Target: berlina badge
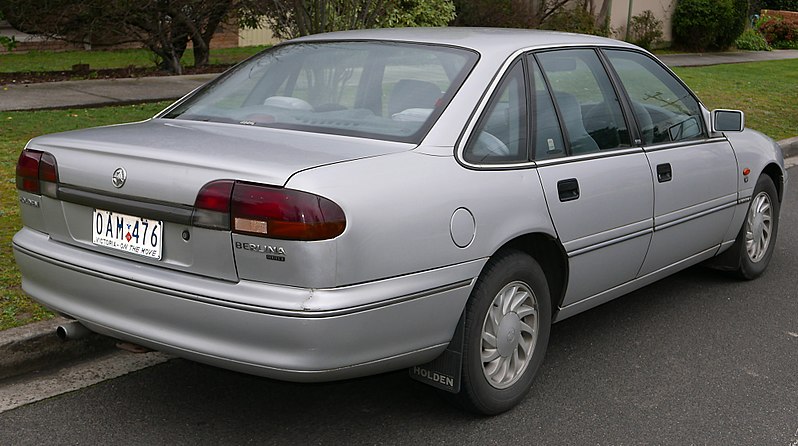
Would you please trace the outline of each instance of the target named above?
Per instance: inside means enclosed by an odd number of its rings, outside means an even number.
[[[123,187],[126,181],[127,174],[124,168],[121,167],[116,169],[113,173],[112,178],[112,183],[114,187],[119,188]]]

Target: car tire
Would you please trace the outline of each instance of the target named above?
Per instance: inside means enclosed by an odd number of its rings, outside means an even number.
[[[466,409],[479,414],[492,415],[507,411],[516,405],[525,397],[544,358],[548,342],[551,322],[551,307],[548,284],[542,269],[532,257],[519,251],[509,250],[500,253],[489,260],[473,289],[465,311],[464,337],[461,390],[456,396],[459,404]]]
[[[751,199],[743,224],[732,249],[738,253],[739,261],[738,267],[735,272],[738,277],[747,280],[751,280],[762,274],[766,269],[773,254],[778,228],[780,205],[776,188],[771,178],[763,174],[758,180]]]

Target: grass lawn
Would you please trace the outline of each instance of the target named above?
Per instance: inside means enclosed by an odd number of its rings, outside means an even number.
[[[745,112],[746,126],[760,131],[777,140],[798,136],[798,65],[798,59],[722,65],[702,67],[676,68],[674,70],[700,98],[708,108],[728,108],[739,109]]]
[[[51,317],[51,314],[29,300],[20,289],[20,279],[11,251],[11,238],[20,226],[15,181],[15,164],[20,151],[29,139],[38,135],[87,127],[145,119],[165,107],[167,103],[87,109],[29,112],[0,112],[0,201],[0,280],[3,290],[0,306],[0,330]],[[798,64],[798,60],[789,60],[690,68],[679,68],[675,70],[698,94],[709,108],[741,108],[746,114],[747,125],[762,131],[777,140],[798,135]]]
[[[25,53],[14,53],[0,54],[0,72],[8,72],[68,71],[76,64],[88,64],[91,69],[124,68],[129,66],[144,67],[154,67],[154,53],[144,49],[128,49],[130,50],[96,51],[71,51],[59,52],[33,51]],[[247,47],[212,49],[210,53],[210,64],[229,64],[238,62],[268,47],[266,46],[251,46]],[[181,60],[184,66],[193,66],[193,52],[188,49]]]
[[[151,104],[87,109],[28,112],[0,112],[0,284],[2,288],[2,297],[0,297],[0,330],[51,317],[51,314],[25,296],[20,287],[20,276],[15,264],[11,248],[11,240],[14,234],[21,226],[15,186],[15,165],[20,152],[29,139],[38,135],[95,126],[146,119],[167,106],[168,102]]]

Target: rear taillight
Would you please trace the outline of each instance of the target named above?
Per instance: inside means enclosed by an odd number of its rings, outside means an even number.
[[[57,186],[58,180],[57,165],[54,156],[46,152],[24,149],[20,155],[16,168],[16,185],[17,189],[31,193],[44,195],[55,198],[57,193]]]
[[[344,213],[340,207],[328,199],[313,194],[287,189],[276,188],[244,183],[235,183],[231,206],[231,221],[234,232],[266,236],[272,238],[298,240],[321,240],[334,238],[343,233],[346,225]]]
[[[196,198],[192,219],[195,226],[213,229],[230,230],[230,202],[234,184],[233,180],[220,180],[208,183],[202,187]]]
[[[39,175],[39,166],[42,153],[25,149],[22,152],[19,157],[16,168],[16,185],[17,189],[35,194],[40,194]]]
[[[346,226],[346,220],[343,211],[338,205],[326,198],[305,192],[255,184],[220,180],[204,185],[196,198],[193,221],[195,226],[217,229],[230,229],[234,232],[278,239],[310,241],[332,239],[342,234]]]

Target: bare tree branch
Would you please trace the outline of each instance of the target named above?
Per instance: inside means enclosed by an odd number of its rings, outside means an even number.
[[[178,73],[182,71],[180,61],[190,40],[194,44],[195,65],[207,64],[211,39],[219,26],[227,19],[243,13],[251,14],[259,0],[41,0],[34,2],[27,0],[1,0],[0,9],[11,24],[22,31],[45,36],[49,38],[95,47],[128,43],[138,43],[152,51],[160,59],[162,67]]]

